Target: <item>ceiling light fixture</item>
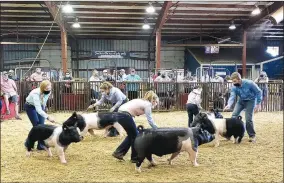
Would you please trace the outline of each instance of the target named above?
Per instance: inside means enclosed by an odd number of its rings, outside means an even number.
[[[76,28],[80,28],[80,25],[77,17],[75,21],[72,26],[72,27]]]
[[[278,10],[271,14],[269,18],[273,23],[274,24],[276,25],[282,21],[283,21],[284,6],[283,6],[278,9]]]
[[[144,23],[142,27],[144,29],[150,29],[150,25],[148,23],[146,18],[144,21]]]
[[[253,16],[258,15],[259,15],[261,11],[257,5],[256,6],[256,7],[251,13]]]
[[[150,14],[153,14],[155,12],[155,8],[151,5],[153,4],[149,2],[149,6],[146,8],[146,12]]]
[[[62,9],[64,13],[72,13],[73,11],[73,9],[71,5],[67,3],[68,4],[64,5]]]
[[[232,21],[230,26],[229,27],[230,30],[235,30],[236,28],[235,23],[234,25],[234,21]]]

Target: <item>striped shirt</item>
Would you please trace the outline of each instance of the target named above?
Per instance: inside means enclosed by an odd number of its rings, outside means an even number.
[[[152,128],[157,128],[157,126],[154,121],[152,117],[152,105],[148,100],[140,99],[134,99],[120,106],[118,111],[128,112],[129,113],[133,116],[139,116],[145,114],[149,124]]]
[[[95,104],[97,105],[101,105],[106,100],[110,101],[112,104],[116,104],[114,106],[115,108],[120,106],[122,103],[126,98],[126,97],[121,91],[121,90],[115,87],[113,87],[110,89],[110,93],[108,95],[104,94],[103,94],[101,99]]]
[[[29,104],[34,106],[38,114],[39,114],[46,119],[49,116],[43,111],[41,106],[43,106],[45,108],[47,101],[50,95],[49,93],[48,95],[42,94],[40,92],[40,88],[36,88],[31,91],[26,99],[26,102]],[[41,94],[43,98],[42,99],[41,101]]]

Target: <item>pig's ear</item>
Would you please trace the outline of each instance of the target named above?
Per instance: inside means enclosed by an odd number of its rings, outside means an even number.
[[[75,119],[77,119],[77,113],[75,112],[73,112],[72,117]]]
[[[68,129],[68,127],[65,123],[62,127],[64,131],[67,131]]]

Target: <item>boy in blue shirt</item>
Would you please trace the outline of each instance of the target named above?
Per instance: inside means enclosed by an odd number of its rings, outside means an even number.
[[[254,142],[256,141],[255,136],[255,132],[253,124],[253,114],[259,110],[262,99],[262,92],[260,88],[253,81],[245,79],[242,79],[240,74],[238,72],[234,72],[231,76],[232,81],[234,86],[232,87],[230,97],[227,105],[224,109],[224,111],[230,109],[233,104],[235,100],[236,96],[238,96],[238,100],[234,108],[233,112],[232,117],[236,117],[240,115],[241,111],[245,109],[246,129],[249,136],[249,142]]]

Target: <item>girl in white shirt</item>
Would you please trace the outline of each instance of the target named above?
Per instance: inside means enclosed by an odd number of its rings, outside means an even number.
[[[188,98],[186,106],[187,111],[188,115],[188,127],[190,127],[193,120],[193,115],[196,116],[199,112],[199,110],[203,108],[201,106],[202,98],[201,100],[202,87],[200,86],[196,86],[195,88],[194,86],[193,92],[192,90],[188,96]]]
[[[118,114],[121,117],[118,117],[118,121],[125,130],[126,131],[128,136],[125,139],[119,146],[112,155],[116,158],[122,160],[124,156],[128,151],[131,146],[132,151],[131,154],[131,161],[132,163],[136,163],[137,159],[137,154],[133,147],[134,141],[138,133],[135,122],[134,123],[133,117],[138,116],[145,114],[147,118],[148,122],[152,128],[157,128],[157,127],[153,120],[152,115],[152,108],[153,108],[158,105],[159,100],[157,95],[152,91],[148,91],[145,95],[143,99],[135,99],[128,102],[119,107]]]

